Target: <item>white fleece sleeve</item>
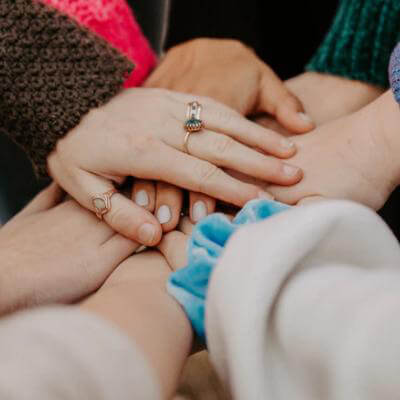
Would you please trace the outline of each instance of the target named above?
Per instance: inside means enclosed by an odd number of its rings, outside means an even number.
[[[243,228],[231,240],[212,277],[206,310],[206,330],[211,358],[220,376],[235,400],[322,400],[392,400],[399,398],[400,388],[400,269],[400,246],[385,224],[373,211],[349,202],[331,201],[297,208],[275,216],[263,222]]]
[[[0,400],[95,400],[156,400],[160,399],[160,390],[145,359],[131,341],[115,328],[99,318],[73,307],[54,307],[19,313],[0,322]]]

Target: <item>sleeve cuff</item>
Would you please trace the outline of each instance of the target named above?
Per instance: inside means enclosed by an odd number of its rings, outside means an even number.
[[[388,88],[389,84],[387,73],[391,52],[400,37],[400,2],[396,0],[341,0],[331,28],[318,50],[306,67],[306,70],[336,75]]]

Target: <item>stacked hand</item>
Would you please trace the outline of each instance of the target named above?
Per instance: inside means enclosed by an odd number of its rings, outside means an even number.
[[[133,176],[138,179],[150,179],[158,181],[159,195],[154,197],[154,189],[140,180],[135,183],[134,196],[141,207],[118,193],[112,196],[112,206],[103,219],[117,232],[146,245],[156,245],[160,240],[162,231],[159,222],[151,213],[155,207],[165,230],[171,230],[178,223],[181,200],[178,191],[167,184],[171,184],[213,197],[242,207],[250,199],[266,196],[258,187],[244,183],[226,174],[222,168],[229,168],[272,183],[288,185],[298,182],[301,178],[301,171],[281,159],[290,158],[295,152],[295,146],[275,132],[265,129],[241,116],[235,111],[208,98],[177,93],[159,89],[131,89],[123,92],[105,106],[90,112],[77,127],[58,143],[56,150],[49,157],[49,170],[54,179],[85,208],[95,211],[92,199],[111,190],[113,186],[112,180],[120,183],[126,176]],[[205,126],[201,132],[192,134],[188,143],[189,154],[185,152],[184,144],[185,130],[186,105],[194,99],[203,105],[202,116]],[[171,198],[177,212],[172,213]]]
[[[176,47],[169,51],[160,66],[150,78],[147,85],[167,88],[206,95],[218,99],[244,115],[252,115],[263,111],[265,116],[255,119],[258,123],[285,136],[306,132],[312,128],[311,119],[304,118],[306,110],[318,127],[310,133],[290,138],[299,148],[291,162],[305,170],[305,178],[292,186],[269,186],[253,177],[246,177],[235,171],[230,171],[231,176],[267,189],[279,200],[294,204],[302,200],[321,196],[353,199],[379,209],[395,185],[389,173],[382,174],[388,159],[385,149],[381,150],[383,140],[373,118],[364,119],[369,113],[355,113],[384,93],[382,89],[365,83],[325,74],[307,72],[282,83],[276,75],[249,49],[235,41],[223,40],[199,39]],[[210,198],[201,197],[209,213],[216,204]],[[195,202],[191,201],[191,219],[197,221]]]
[[[197,39],[171,49],[166,55],[160,65],[150,77],[145,86],[169,89],[185,93],[208,96],[225,104],[243,115],[265,112],[273,116],[287,129],[294,133],[303,133],[313,128],[313,123],[304,113],[301,103],[286,87],[273,71],[257,57],[253,51],[237,41],[229,40]],[[139,181],[134,192],[137,203],[145,206],[150,211],[155,212],[163,226],[164,231],[173,230],[178,221],[182,203],[182,190],[168,184]],[[193,190],[190,194],[189,212],[192,222],[196,222],[215,210],[215,199],[221,198],[214,195],[210,197]],[[282,185],[289,185],[297,182],[301,176],[293,171],[295,179],[276,182]],[[272,151],[258,144],[248,142],[244,142],[269,153]],[[216,143],[221,153],[226,151],[226,143]],[[274,176],[267,176],[262,180],[270,182],[274,180]],[[232,168],[226,164],[222,166],[244,173],[243,169]],[[250,137],[251,131],[243,132],[243,138]],[[240,162],[245,162],[248,154],[243,153]],[[271,167],[265,166],[265,172],[272,171]],[[252,177],[261,178],[251,172]],[[285,154],[290,157],[295,152]],[[193,148],[197,145],[193,139]],[[274,152],[274,156],[283,156]],[[220,191],[225,190],[220,186]]]

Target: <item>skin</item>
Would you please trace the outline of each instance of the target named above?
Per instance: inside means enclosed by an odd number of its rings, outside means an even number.
[[[185,265],[186,261],[185,253],[187,237],[183,232],[171,232],[163,238],[159,246],[159,252],[149,251],[133,256],[121,264],[113,273],[102,288],[98,292],[83,303],[80,307],[116,325],[139,347],[158,378],[162,389],[162,398],[171,398],[175,392],[184,366],[193,346],[193,332],[190,324],[182,308],[166,291],[166,282],[171,272]]]
[[[166,291],[166,282],[171,272],[185,265],[187,234],[182,232],[173,232],[164,237],[158,247],[159,251],[148,251],[128,257],[140,246],[116,233],[106,224],[97,220],[92,214],[71,200],[61,203],[63,193],[53,183],[49,188],[40,193],[24,210],[0,230],[1,283],[0,298],[0,311],[1,315],[24,308],[53,303],[73,303],[86,298],[78,307],[93,313],[118,326],[140,348],[158,377],[165,398],[170,398],[178,383],[181,371],[192,349],[193,335],[191,326],[182,308]],[[186,227],[183,231],[191,229],[191,225],[186,222]]]
[[[69,303],[76,302],[99,288],[118,265],[137,249],[137,244],[116,233],[106,224],[100,221],[90,212],[84,209],[72,200],[60,203],[63,196],[61,190],[53,183],[49,188],[40,193],[25,209],[0,229],[0,287],[0,316],[18,309],[51,303]]]
[[[274,185],[268,188],[278,200],[291,204],[299,204],[314,198],[322,197],[348,199],[362,203],[376,210],[382,207],[391,193],[400,184],[400,163],[398,155],[400,150],[400,139],[398,133],[398,127],[400,123],[400,116],[398,105],[393,97],[392,93],[388,91],[373,102],[355,113],[338,119],[322,126],[309,134],[294,138],[300,149],[293,161],[305,170],[305,176],[301,183],[295,185],[289,190]]]
[[[113,188],[112,180],[119,183],[128,176],[165,182],[186,189],[202,193],[238,206],[244,205],[248,200],[268,195],[257,187],[234,179],[224,172],[222,168],[230,168],[267,181],[284,185],[292,185],[302,178],[301,170],[282,159],[292,157],[296,150],[291,142],[277,134],[245,119],[237,112],[211,99],[197,96],[197,100],[203,105],[203,113],[207,116],[205,129],[191,138],[189,145],[190,154],[185,154],[183,146],[183,120],[186,104],[193,100],[193,96],[157,89],[126,89],[103,107],[92,110],[75,129],[58,142],[57,146],[48,159],[48,169],[54,180],[85,208],[94,211],[92,198]],[[161,240],[162,228],[152,213],[118,193],[111,200],[112,208],[104,217],[105,222],[117,232],[142,244],[154,246]],[[257,145],[264,153],[252,149]]]
[[[319,126],[334,120],[356,112],[378,98],[378,97],[384,93],[384,89],[367,83],[332,75],[313,72],[306,72],[286,81],[285,84],[302,102],[308,115],[312,118],[316,126]],[[258,118],[257,122],[286,136],[293,136],[292,132],[284,127],[277,121],[269,116],[265,115]]]
[[[233,40],[209,39],[202,38],[183,43],[169,50],[160,65],[146,82],[146,87],[160,87],[190,93],[208,96],[218,100],[246,116],[257,114],[262,115],[256,118],[257,123],[288,137],[294,134],[305,133],[320,125],[359,110],[383,93],[383,89],[369,84],[326,74],[306,72],[283,83],[271,69],[259,59],[253,51],[238,41]],[[168,231],[174,229],[180,214],[183,194],[171,185],[159,185],[141,181],[135,184],[134,193],[142,190],[148,192],[151,199],[150,203],[167,204],[172,216],[169,222],[163,225],[163,230]],[[192,191],[189,195],[189,214],[193,222],[197,222],[200,218],[215,211],[216,199]],[[203,213],[195,212],[198,204],[202,204]],[[259,187],[265,187],[265,182],[259,182]],[[233,176],[240,176],[237,171],[233,171]],[[149,210],[157,213],[158,207]],[[156,201],[160,197],[164,202]],[[251,178],[252,183],[258,181]]]
[[[181,92],[208,96],[225,104],[243,115],[247,115],[262,112],[272,115],[284,126],[293,133],[303,133],[313,128],[313,122],[305,116],[301,102],[288,89],[270,67],[263,63],[252,50],[236,40],[206,39],[196,39],[174,47],[168,51],[160,65],[149,78],[144,86],[148,87],[172,89]],[[146,208],[157,215],[160,206],[169,207],[171,217],[169,221],[163,224],[163,231],[167,232],[175,228],[178,222],[182,203],[182,192],[169,184],[154,184],[140,180],[135,183],[133,196],[135,200],[137,192],[146,191],[150,199]],[[189,195],[189,214],[192,221],[196,222],[214,211],[216,202],[214,198],[192,190]],[[203,112],[204,118],[208,116]]]

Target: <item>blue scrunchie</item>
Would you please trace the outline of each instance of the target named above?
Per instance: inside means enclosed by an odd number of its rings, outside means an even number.
[[[240,226],[257,222],[290,208],[282,203],[265,200],[253,200],[248,203],[237,215],[232,222],[222,214],[213,214],[202,220],[195,226],[188,244],[188,265],[172,274],[167,284],[167,290],[183,307],[199,339],[205,342],[205,329],[204,325],[205,303],[210,276],[226,244],[231,236]]]

